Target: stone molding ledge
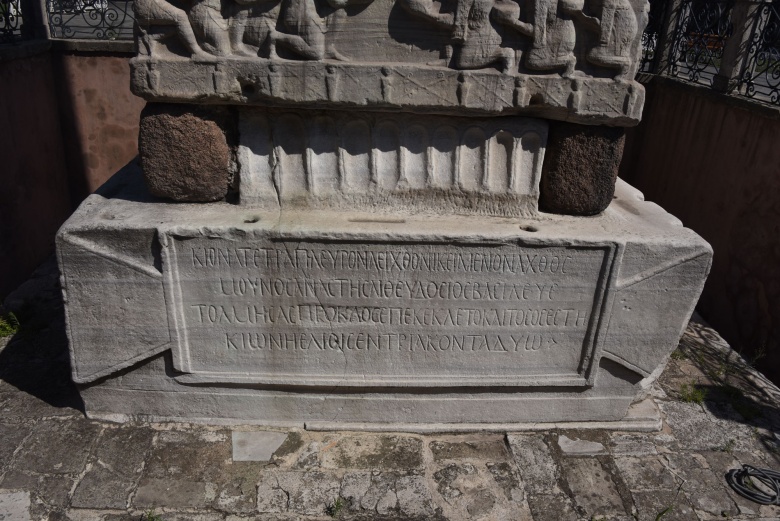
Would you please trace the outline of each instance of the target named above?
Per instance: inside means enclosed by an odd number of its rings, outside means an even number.
[[[428,65],[352,63],[321,61],[288,61],[241,57],[217,58],[200,60],[180,58],[160,59],[140,55],[131,61],[133,93],[151,102],[165,102],[250,105],[310,108],[349,109],[470,116],[524,115],[591,125],[634,126],[640,121],[645,97],[644,86],[634,81],[616,81],[609,78],[575,77],[564,78],[558,75],[507,75],[492,69],[462,71]]]

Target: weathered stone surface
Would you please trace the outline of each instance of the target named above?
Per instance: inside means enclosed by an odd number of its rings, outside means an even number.
[[[560,491],[558,484],[559,468],[552,456],[551,452],[542,435],[536,434],[511,434],[507,436],[517,466],[522,470],[522,477],[530,494],[553,494]]]
[[[138,488],[133,500],[133,506],[140,509],[152,507],[179,508],[204,508],[208,506],[218,507],[225,511],[238,513],[253,512],[255,507],[255,493],[254,486],[262,470],[260,466],[246,467],[247,463],[232,463],[232,449],[228,432],[220,430],[209,432],[163,431],[158,434],[146,463],[144,474],[138,484]]]
[[[21,491],[0,490],[0,520],[11,521],[28,521],[31,519],[29,510],[30,508],[30,498],[29,493]]]
[[[644,456],[657,454],[657,450],[654,444],[643,436],[639,435],[619,433],[611,436],[611,441],[610,450],[613,455],[617,457],[622,456]]]
[[[136,508],[145,509],[161,507],[166,508],[202,508],[209,504],[213,498],[205,482],[193,481],[186,479],[146,479],[140,484],[134,497],[133,504]]]
[[[676,490],[664,490],[642,491],[637,491],[632,493],[637,511],[637,517],[638,521],[657,521],[660,519],[671,521],[698,521],[699,519],[690,505],[685,495],[677,492]]]
[[[68,422],[62,425],[55,423],[46,423],[38,426],[26,443],[26,450],[16,458],[13,467],[14,469],[35,472],[41,474],[78,474],[85,468],[88,455],[92,444],[102,429],[100,425],[93,422],[82,421],[78,422]],[[56,451],[48,450],[52,447],[57,447]]]
[[[148,104],[142,112],[139,135],[139,153],[146,182],[152,195],[184,202],[205,202],[221,200],[226,196],[231,180],[231,143],[236,138],[230,113],[225,109],[197,107],[188,105]]]
[[[621,497],[611,476],[598,459],[594,458],[564,458],[562,464],[566,477],[566,481],[573,495],[575,503],[589,519],[606,516],[627,515]]]
[[[322,468],[347,468],[364,469],[380,467],[390,469],[414,469],[423,467],[422,443],[420,439],[406,436],[388,435],[360,435],[350,438],[341,438],[321,456]]]
[[[268,431],[232,431],[233,454],[232,461],[269,461],[275,452],[284,442],[287,438],[287,433]]]
[[[107,506],[120,509],[127,508],[129,501],[129,497],[140,477],[147,454],[152,445],[153,431],[146,429],[134,429],[121,428],[105,430],[98,443],[94,457],[89,469],[80,482],[74,493],[71,505],[78,508],[99,508]]]
[[[242,108],[239,112],[239,141],[238,156],[241,204],[248,207],[317,210],[343,209],[352,212],[379,212],[397,217],[420,213],[533,217],[537,214],[538,190],[547,135],[547,121],[529,118],[472,118],[328,111],[300,111]]]
[[[455,437],[430,443],[429,448],[432,452],[434,461],[441,462],[441,461],[474,458],[484,458],[493,461],[499,462],[508,459],[510,455],[503,435],[486,435],[476,436],[468,435]]]
[[[738,511],[735,502],[729,497],[728,486],[722,476],[725,474],[725,470],[717,475],[709,466],[705,457],[697,453],[673,453],[665,456],[670,467],[679,478],[685,480],[682,490],[695,511],[714,517],[727,517],[736,515]]]
[[[553,123],[550,127],[541,180],[539,206],[540,210],[551,213],[571,215],[588,216],[600,213],[612,202],[625,139],[624,130],[619,128],[595,127],[566,123]]]
[[[90,448],[86,467],[73,474],[41,474],[27,470],[10,470],[0,477],[0,491],[30,493],[30,519],[56,521],[138,521],[148,510],[168,521],[321,521],[334,518],[346,521],[462,521],[475,519],[466,508],[451,508],[438,491],[432,475],[448,465],[472,464],[478,473],[460,476],[453,484],[465,493],[487,490],[493,497],[493,510],[477,519],[496,519],[519,520],[632,521],[636,519],[651,521],[671,519],[694,521],[729,519],[736,521],[774,521],[780,518],[780,507],[766,507],[733,497],[722,476],[738,462],[773,468],[779,464],[771,443],[775,433],[759,425],[751,438],[743,437],[741,429],[762,424],[713,417],[717,400],[728,400],[726,394],[713,394],[703,407],[680,407],[679,414],[717,424],[720,437],[707,440],[719,450],[691,450],[682,436],[691,436],[691,430],[628,434],[600,431],[562,431],[567,437],[597,441],[613,449],[613,454],[596,456],[606,470],[613,469],[613,479],[622,498],[626,495],[620,482],[624,482],[635,508],[630,514],[587,517],[573,508],[578,495],[568,488],[568,467],[555,465],[563,459],[592,459],[588,456],[564,456],[558,449],[554,434],[510,433],[513,450],[519,453],[547,438],[537,462],[549,461],[563,490],[548,494],[531,492],[532,469],[528,459],[490,461],[500,456],[498,436],[491,433],[400,435],[422,441],[423,469],[384,468],[384,460],[377,460],[378,467],[369,469],[319,468],[323,481],[336,481],[340,487],[327,512],[309,516],[293,512],[261,514],[256,508],[257,486],[266,471],[296,471],[297,456],[306,454],[313,468],[337,445],[347,448],[358,445],[344,441],[353,438],[362,445],[365,433],[293,430],[270,464],[251,462],[231,462],[230,430],[213,426],[156,423],[153,427],[159,436],[157,451],[173,450],[170,475],[157,464],[145,466],[141,472],[161,476],[156,483],[144,481],[146,495],[155,485],[162,493],[183,490],[191,507],[163,508],[159,506],[110,508],[111,503],[87,509],[70,506],[71,492],[83,487],[78,483],[89,475],[99,452],[111,449],[105,432],[119,428],[114,422],[101,422],[105,434],[80,441]],[[54,417],[55,405],[13,398],[27,392],[18,390],[7,394],[22,418],[9,425],[4,418],[0,424],[30,432],[47,423],[64,430],[68,424],[85,422],[82,418]],[[690,506],[688,495],[700,497],[696,485],[735,502],[734,513],[725,516]],[[701,353],[700,366],[719,363],[706,348],[719,339],[712,329],[700,323],[690,323],[691,351]],[[20,362],[40,356],[41,336],[26,335],[18,339],[17,350],[0,352],[3,362]],[[746,387],[763,382],[755,391],[773,397],[779,390],[749,368],[739,365],[729,369]],[[676,479],[670,488],[654,488],[670,484],[664,472],[653,464],[645,465],[646,456],[657,457]],[[56,307],[39,308],[41,321],[48,322],[61,311]],[[709,469],[710,475],[678,475],[678,468]],[[54,443],[36,445],[36,450],[58,455],[61,447]],[[668,396],[659,399],[670,411],[678,393],[670,387]],[[676,375],[686,360],[670,359],[669,371]],[[148,427],[133,421],[120,429],[147,432]],[[201,454],[205,464],[175,465],[175,460],[197,459]],[[452,456],[449,460],[434,461],[433,447]],[[616,447],[625,442],[633,456],[617,456]],[[180,482],[206,483],[193,491],[178,487]],[[40,360],[42,370],[62,362],[49,357]],[[409,497],[405,512],[428,512],[420,516],[400,512],[408,491]],[[22,457],[28,446],[25,442],[13,459]],[[772,412],[775,402],[767,402],[761,411]],[[361,510],[362,499],[375,510]],[[676,454],[679,459],[673,466],[668,458]],[[308,446],[317,441],[317,450],[308,451]],[[390,507],[395,496],[398,500],[394,512]],[[27,388],[24,380],[16,380],[21,388]],[[37,383],[36,375],[24,375]],[[384,516],[375,509],[380,503]],[[175,445],[193,447],[186,451]],[[215,470],[205,475],[204,467]],[[117,449],[117,461],[124,455]],[[341,497],[341,510],[335,509]],[[677,487],[686,478],[682,490]]]
[[[560,494],[535,494],[529,495],[528,500],[529,505],[534,521],[578,521],[579,518],[575,511],[570,498],[567,495]]]
[[[675,489],[679,484],[666,466],[661,458],[657,456],[648,456],[646,457],[615,457],[615,463],[629,489],[640,491],[644,490]]]
[[[573,222],[564,218],[518,222],[484,217],[407,216],[390,222],[357,212],[282,212],[221,204],[197,208],[157,203],[152,216],[147,204],[96,195],[61,231],[59,247],[67,297],[74,380],[87,384],[149,359],[128,374],[82,390],[88,411],[162,418],[219,417],[239,422],[277,422],[288,425],[319,421],[361,423],[482,423],[553,422],[622,419],[638,391],[648,386],[674,346],[699,293],[710,262],[709,246],[625,185],[618,199],[601,217]],[[261,388],[265,385],[295,385],[297,391],[280,395]],[[466,386],[491,387],[491,393],[462,393],[456,389]],[[336,391],[304,390],[299,386],[336,386]],[[375,392],[382,387],[408,388],[409,393]],[[417,390],[435,387],[444,391],[428,395]],[[341,386],[360,392],[339,392]]]
[[[570,438],[563,434],[558,437],[558,445],[560,449],[565,455],[576,456],[590,456],[607,453],[604,445],[598,442],[574,438]]]
[[[154,0],[144,0],[134,6],[139,27],[139,55],[133,62],[132,91],[147,100],[322,107],[457,114],[533,114],[561,120],[624,125],[635,124],[640,118],[645,90],[633,80],[639,62],[642,31],[647,22],[647,2],[626,0],[605,6],[592,2],[560,5],[551,0],[539,1],[532,10],[507,2],[477,5],[464,1],[442,6],[429,0],[371,0],[270,2],[260,13],[239,2],[225,4],[217,14],[212,5],[200,4],[183,9]],[[179,38],[161,38],[161,33]]]
[[[0,424],[0,438],[3,442],[0,446],[0,476],[11,464],[11,460],[14,454],[19,448],[21,444],[29,434],[31,429],[30,425],[8,425]]]
[[[260,513],[278,513],[291,512],[303,515],[316,516],[323,516],[328,508],[338,499],[340,487],[339,479],[333,474],[316,471],[299,472],[279,471],[267,471],[263,476],[257,487],[257,508]]]
[[[472,462],[446,463],[432,474],[437,493],[441,498],[444,513],[452,518],[504,520],[531,520],[531,514],[524,495],[522,483],[514,467],[507,463],[485,463],[477,458],[471,458]]]

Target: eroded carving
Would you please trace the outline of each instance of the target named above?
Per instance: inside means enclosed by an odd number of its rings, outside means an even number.
[[[532,71],[557,72],[566,78],[586,65],[577,63],[578,34],[587,47],[582,54],[590,66],[618,70],[616,80],[626,79],[636,59],[636,42],[646,19],[646,5],[636,11],[629,0],[591,0],[588,6],[584,0],[532,0],[526,10],[515,0],[458,0],[454,7],[432,0],[398,0],[398,4],[411,18],[430,24],[432,31],[449,35],[442,41],[422,30],[407,39],[419,47],[439,46],[446,66],[460,70],[494,68],[512,75],[522,73],[524,67]],[[390,0],[377,0],[382,5],[369,15],[359,16],[374,0],[197,0],[185,11],[164,0],[141,0],[135,4],[141,36],[147,54],[154,54],[152,48],[155,41],[176,33],[190,56],[203,60],[209,57],[262,57],[277,61],[284,59],[351,61],[336,48],[335,39],[341,35],[380,25],[382,16],[387,16],[389,25],[396,13]],[[373,49],[347,42],[356,62],[372,62]],[[386,34],[374,30],[375,46],[397,44],[391,31],[385,28]],[[413,51],[395,62],[417,62]],[[152,34],[160,27],[169,29]]]
[[[533,120],[517,120],[511,123],[487,120],[478,121],[462,118],[417,118],[404,115],[375,117],[364,115],[313,113],[309,120],[296,113],[256,110],[243,115],[240,123],[241,143],[239,148],[241,205],[319,208],[323,205],[340,205],[348,209],[364,208],[403,211],[406,207],[427,208],[454,208],[461,213],[504,216],[513,215],[532,215],[535,211],[547,128]]]

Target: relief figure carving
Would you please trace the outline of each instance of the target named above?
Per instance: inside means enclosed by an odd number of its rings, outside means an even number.
[[[210,56],[200,46],[197,40],[187,13],[165,0],[136,0],[133,6],[141,43],[143,44],[148,54],[151,55],[154,43],[161,39],[173,36],[177,36],[193,58],[205,59]],[[149,33],[152,27],[160,27],[169,29],[157,34]]]
[[[223,14],[223,7],[220,0],[195,0],[188,14],[191,25],[203,48],[212,55],[219,56],[226,56],[231,54],[230,40],[228,35],[230,22]]]
[[[534,8],[534,37],[533,46],[526,56],[526,64],[529,68],[539,70],[550,70],[563,68],[562,76],[566,78],[574,74],[577,61],[574,51],[577,37],[574,19],[591,26],[598,26],[598,20],[583,13],[584,0],[536,0]]]
[[[325,16],[321,16],[318,9],[317,0],[283,0],[279,25],[286,31],[272,30],[270,36],[270,45],[269,54],[272,59],[277,59],[276,46],[280,44],[301,58],[312,60],[333,59],[348,62],[348,58],[339,53],[333,45],[329,44],[326,40],[327,33],[338,31],[347,14],[345,9],[355,5],[364,5],[369,3],[373,0],[327,0],[327,5],[321,6],[326,12]]]
[[[440,12],[441,4],[431,0],[404,0],[403,4],[408,11],[438,25],[452,30],[452,54],[452,65],[457,69],[481,69],[498,63],[502,71],[509,72],[514,69],[516,50],[502,46],[502,38],[494,24],[506,26],[528,36],[533,35],[533,25],[520,21],[520,6],[513,0],[458,0],[455,13]]]
[[[630,79],[632,64],[637,61],[634,50],[634,44],[640,28],[633,8],[629,0],[601,0],[601,16],[598,28],[599,39],[597,45],[588,52],[586,59],[596,65],[609,68],[617,68],[619,72],[615,79],[620,80]]]

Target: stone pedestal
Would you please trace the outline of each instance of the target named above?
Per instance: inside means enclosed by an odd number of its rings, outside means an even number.
[[[511,218],[481,215],[407,215],[371,212],[364,209],[329,211],[295,207],[258,208],[226,203],[202,205],[163,203],[147,195],[139,168],[131,165],[84,203],[60,232],[58,242],[75,380],[80,386],[89,416],[298,425],[448,426],[537,422],[618,421],[665,364],[693,310],[712,260],[709,245],[627,184],[618,183],[617,196],[606,211],[590,219],[543,214]]]
[[[131,63],[133,92],[150,102],[141,121],[140,155],[143,174],[131,166],[83,204],[58,235],[74,374],[90,416],[297,425],[313,428],[441,429],[518,428],[576,422],[633,422],[641,416],[627,411],[659,373],[692,312],[710,265],[711,251],[705,242],[628,186],[620,185],[613,200],[624,127],[639,123],[645,91],[635,80],[648,4],[645,0],[557,2],[390,0],[205,0],[182,9],[162,0],[136,0],[139,54]]]

